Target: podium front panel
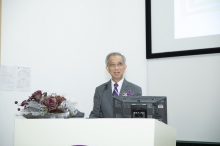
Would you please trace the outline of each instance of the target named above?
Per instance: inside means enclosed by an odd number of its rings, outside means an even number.
[[[162,124],[162,128],[166,127],[169,132],[170,132],[172,137],[166,136],[169,137],[163,140],[164,145],[166,142],[171,143],[174,141],[176,142],[175,136],[175,129],[161,122],[157,121],[153,119],[15,119],[15,133],[14,146],[75,146],[79,145],[92,146],[143,146],[154,146],[155,140],[159,141],[158,132],[162,136],[168,132],[164,131],[161,131],[155,127],[158,125]]]

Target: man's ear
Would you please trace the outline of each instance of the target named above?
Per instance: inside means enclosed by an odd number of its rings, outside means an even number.
[[[108,66],[106,66],[106,69],[109,73],[109,69]]]

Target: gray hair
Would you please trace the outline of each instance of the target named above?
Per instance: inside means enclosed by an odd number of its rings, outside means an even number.
[[[106,61],[105,59],[106,67],[108,65],[108,61],[111,56],[113,56],[117,55],[122,57],[124,65],[125,63],[126,65],[126,60],[125,55],[124,57],[121,53],[117,52],[113,52],[111,53],[106,56]]]

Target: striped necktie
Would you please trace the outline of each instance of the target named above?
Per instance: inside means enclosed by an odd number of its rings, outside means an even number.
[[[118,88],[117,90],[118,84],[116,83],[115,82],[114,87],[113,96],[118,96],[119,95],[118,92]]]

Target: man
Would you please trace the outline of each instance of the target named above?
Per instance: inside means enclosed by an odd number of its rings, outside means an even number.
[[[108,54],[105,61],[107,70],[113,78],[111,80],[97,87],[95,91],[94,100],[94,105],[89,117],[92,118],[114,118],[113,109],[113,96],[141,96],[142,94],[142,89],[138,86],[134,84],[129,82],[125,79],[124,80],[123,75],[127,67],[125,58],[122,54],[115,52]]]

